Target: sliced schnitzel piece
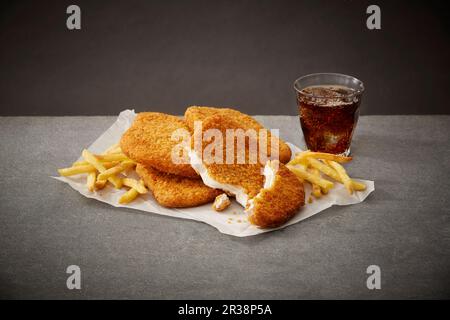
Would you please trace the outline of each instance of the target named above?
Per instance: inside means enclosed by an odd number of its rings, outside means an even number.
[[[203,121],[207,118],[213,115],[222,115],[230,117],[239,123],[241,128],[246,129],[250,129],[259,130],[264,128],[260,123],[250,116],[233,109],[227,108],[208,107],[196,106],[192,106],[186,109],[185,115],[185,119],[186,123],[191,130],[194,130],[194,121]],[[279,142],[279,158],[280,162],[285,163],[289,162],[291,158],[291,151],[288,145],[282,140],[278,138]],[[266,154],[270,155],[270,131],[268,131],[268,144],[267,142],[268,153]]]
[[[305,203],[305,196],[303,184],[300,181],[287,167],[277,161],[268,161],[264,168],[264,174],[265,178],[264,187],[255,197],[249,200],[249,205],[246,211],[249,215],[249,221],[253,224],[263,228],[277,227],[283,224],[293,217]]]
[[[212,130],[216,130],[222,137],[226,137],[226,131],[232,129],[241,129],[241,123],[228,116],[218,114],[205,118],[202,124],[202,131],[194,131],[193,138],[193,143],[189,152],[190,159],[192,167],[199,173],[204,183],[210,187],[223,190],[236,196],[236,200],[246,208],[248,200],[257,195],[264,183],[264,178],[262,174],[263,165],[258,160],[253,164],[250,160],[249,143],[245,143],[245,159],[244,163],[238,163],[238,148],[236,147],[237,139],[234,139],[234,146],[223,138],[222,145],[222,155],[218,156],[219,150],[215,150],[212,155],[217,156],[211,164],[205,157],[205,151],[211,143],[205,139],[201,139],[206,131]],[[228,163],[226,158],[227,150],[231,148],[235,149],[231,152],[232,161]],[[201,146],[195,148],[195,141],[201,141]]]
[[[189,164],[188,156],[186,151],[184,163],[175,163],[172,159],[172,152],[181,141],[172,140],[172,135],[176,130],[183,131],[190,136],[189,128],[183,120],[175,116],[154,112],[144,112],[137,115],[132,125],[123,135],[120,142],[120,146],[123,152],[131,159],[145,166],[150,166],[164,172],[192,178],[199,178],[198,175]]]
[[[194,179],[161,172],[156,169],[138,164],[136,167],[136,172],[143,180],[145,184],[151,191],[157,202],[163,206],[173,208],[179,208],[199,206],[208,203],[213,202],[217,196],[223,192],[219,190],[208,187],[199,179]]]
[[[211,130],[216,130],[219,136],[226,136],[227,130],[240,128],[241,123],[227,116],[218,114],[206,118],[203,122],[201,132],[194,131],[192,144],[189,152],[191,164],[200,175],[204,183],[210,187],[223,190],[227,193],[235,195],[237,201],[245,208],[249,215],[249,221],[253,224],[264,228],[280,226],[292,217],[304,203],[304,187],[295,174],[290,171],[285,165],[276,160],[268,160],[264,166],[261,162],[251,163],[250,143],[245,142],[245,163],[237,164],[238,156],[236,145],[238,140],[224,139],[222,143],[221,150],[215,147],[221,146],[214,140],[208,141],[204,139],[199,140],[200,136]],[[227,164],[227,153],[232,155],[234,162]],[[207,159],[208,153],[205,151],[211,151],[214,162]],[[201,141],[201,147],[195,144]],[[211,144],[217,146],[211,148]],[[218,164],[217,160],[222,160]]]

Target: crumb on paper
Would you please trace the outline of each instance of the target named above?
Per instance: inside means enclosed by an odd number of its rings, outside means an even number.
[[[214,202],[212,206],[214,210],[219,212],[224,210],[229,207],[229,206],[231,203],[226,193],[222,193],[216,197]]]
[[[313,202],[313,198],[310,196],[309,195],[308,202],[308,203],[312,203]]]

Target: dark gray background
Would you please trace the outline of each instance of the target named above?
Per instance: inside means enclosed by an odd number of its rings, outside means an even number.
[[[353,75],[364,81],[367,88],[362,107],[362,114],[448,114],[449,60],[449,14],[444,1],[255,1],[18,1],[3,3],[0,9],[0,115],[114,115],[124,108],[135,107],[138,111],[151,110],[182,114],[186,106],[192,104],[234,106],[250,114],[296,114],[296,109],[292,83],[299,76],[315,72],[339,72]],[[66,7],[74,2],[82,9],[82,31],[69,31],[66,27]],[[382,30],[371,31],[366,28],[366,7],[374,2],[382,9]]]

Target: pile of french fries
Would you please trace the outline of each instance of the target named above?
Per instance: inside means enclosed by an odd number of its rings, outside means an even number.
[[[148,192],[142,180],[138,181],[134,179],[126,177],[122,173],[135,168],[136,163],[128,158],[121,150],[119,145],[115,144],[109,148],[102,154],[96,155],[85,149],[82,153],[83,160],[74,163],[68,168],[58,169],[59,174],[64,177],[82,174],[87,174],[87,180],[86,185],[89,191],[93,192],[104,188],[109,181],[117,190],[127,186],[130,189],[122,195],[119,200],[119,204],[124,204],[129,203],[138,197],[139,194],[144,194]]]
[[[333,181],[327,180],[324,176],[331,178],[338,183],[342,183],[350,194],[356,191],[361,191],[366,189],[366,185],[360,182],[351,179],[342,165],[342,163],[347,163],[351,161],[352,157],[343,156],[319,152],[313,152],[308,150],[302,152],[296,153],[295,157],[286,166],[302,181],[306,181],[310,183],[312,187],[312,194],[315,198],[319,198],[323,195],[327,194],[334,185]]]

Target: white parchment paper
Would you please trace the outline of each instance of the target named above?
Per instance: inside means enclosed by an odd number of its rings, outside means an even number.
[[[153,213],[186,219],[201,221],[213,226],[223,233],[239,237],[250,236],[279,229],[301,221],[334,205],[349,205],[362,202],[374,189],[374,181],[358,180],[366,184],[367,190],[349,195],[342,184],[336,183],[334,188],[325,196],[310,203],[306,203],[296,216],[282,226],[274,229],[262,229],[250,224],[247,220],[247,215],[239,204],[233,200],[231,206],[221,213],[214,211],[210,204],[192,208],[171,209],[160,206],[152,196],[150,192],[145,195],[141,195],[131,203],[124,205],[118,203],[119,198],[126,190],[118,190],[109,185],[103,189],[95,192],[88,191],[86,187],[86,175],[80,175],[69,177],[52,177],[68,184],[85,197],[92,198],[109,204],[115,207],[125,207]],[[96,153],[101,153],[110,146],[118,142],[123,134],[131,125],[136,114],[133,110],[124,110],[118,117],[115,123],[98,138],[87,150]],[[309,184],[305,184],[305,199],[309,199],[310,191]],[[293,152],[301,151],[298,147],[289,144]]]

